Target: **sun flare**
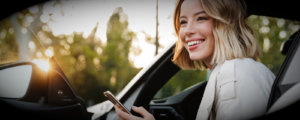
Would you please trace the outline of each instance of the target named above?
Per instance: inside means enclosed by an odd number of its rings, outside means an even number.
[[[49,49],[48,48],[45,52],[46,56],[51,57],[53,56],[53,52]]]
[[[48,61],[41,59],[33,59],[32,62],[36,64],[39,68],[47,72],[49,70],[50,66]]]

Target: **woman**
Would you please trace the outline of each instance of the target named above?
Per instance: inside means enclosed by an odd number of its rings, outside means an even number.
[[[245,23],[246,13],[246,6],[243,0],[180,0],[177,5],[174,16],[174,23],[176,33],[179,37],[174,50],[173,62],[183,69],[210,69],[211,73],[198,111],[196,119],[251,119],[265,114],[271,88],[275,77],[273,73],[261,63],[257,61],[260,54],[260,48],[256,40],[250,27]],[[153,116],[141,107],[133,107],[133,110],[141,114],[146,119],[154,119]],[[119,110],[119,108],[115,107],[117,113],[120,119],[142,119],[135,116],[131,116]]]

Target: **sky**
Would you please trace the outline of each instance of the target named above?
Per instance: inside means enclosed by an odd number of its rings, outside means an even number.
[[[48,23],[49,28],[51,29],[54,35],[64,34],[68,35],[73,33],[73,31],[79,32],[83,32],[84,37],[87,37],[91,32],[98,22],[98,28],[96,34],[105,44],[106,40],[106,29],[109,18],[117,7],[122,7],[124,13],[127,14],[128,24],[129,22],[128,29],[136,33],[137,33],[137,42],[133,42],[133,46],[140,46],[142,52],[139,56],[131,57],[134,62],[135,67],[139,68],[144,67],[154,58],[155,46],[151,44],[145,42],[145,35],[141,32],[143,31],[152,36],[150,37],[155,37],[156,31],[156,0],[95,0],[91,1],[85,0],[81,1],[77,0],[75,1],[61,1],[63,5],[55,5],[53,8],[54,1],[50,1],[45,3],[42,16],[40,18],[42,22]],[[161,45],[165,46],[176,39],[175,33],[173,25],[173,15],[175,7],[176,0],[158,0],[158,18],[159,24],[158,28],[160,40]],[[49,20],[48,14],[52,14],[52,18],[55,22]],[[61,11],[65,12],[63,17]],[[159,49],[160,52],[163,49]]]

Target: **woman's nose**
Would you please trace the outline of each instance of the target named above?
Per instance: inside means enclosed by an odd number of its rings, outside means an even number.
[[[188,36],[189,36],[195,33],[196,31],[193,24],[188,24],[185,30],[185,35]]]

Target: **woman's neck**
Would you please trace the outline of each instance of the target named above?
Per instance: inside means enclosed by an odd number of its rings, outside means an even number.
[[[209,69],[211,70],[213,66],[214,65],[210,64],[212,62],[208,61],[203,61],[202,59],[203,64],[204,62],[205,64],[208,68]]]
[[[205,63],[207,67],[211,70],[213,66],[213,64],[212,66],[209,62],[208,64]]]

